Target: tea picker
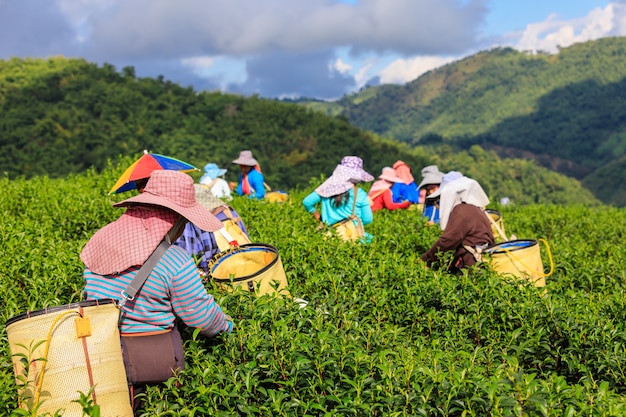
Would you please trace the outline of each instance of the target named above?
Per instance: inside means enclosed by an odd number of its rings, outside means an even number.
[[[429,266],[438,259],[440,252],[453,252],[453,259],[447,270],[451,272],[458,272],[462,269],[475,265],[480,259],[475,255],[494,243],[494,239],[490,221],[485,214],[484,209],[489,203],[489,199],[478,182],[455,171],[451,171],[443,176],[439,189],[431,194],[432,198],[439,197],[440,205],[440,226],[443,234],[420,258]]]

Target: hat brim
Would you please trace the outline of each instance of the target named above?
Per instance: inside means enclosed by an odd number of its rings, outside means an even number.
[[[397,176],[394,174],[384,174],[377,177],[380,179],[395,183],[402,182],[402,179]]]
[[[343,175],[347,175],[352,181],[357,182],[370,182],[374,180],[374,177],[365,171],[361,169],[348,168],[344,166],[340,165],[335,168],[343,171]]]
[[[440,197],[442,189],[442,186],[435,191],[426,197],[426,199],[434,199]]]
[[[208,186],[200,184],[194,184],[195,194],[196,200],[205,208],[211,212],[218,207],[227,206],[225,202],[213,195]]]
[[[221,221],[204,207],[196,201],[192,206],[182,206],[177,204],[166,198],[155,195],[148,192],[142,193],[113,205],[115,207],[126,207],[136,205],[153,205],[167,208],[176,212],[201,229],[205,231],[213,232],[220,229],[224,226]]]
[[[225,174],[227,171],[227,169],[215,169],[213,170],[205,171],[207,175],[208,175],[212,178],[216,178],[221,176]]]
[[[354,185],[352,182],[331,177],[319,186],[315,191],[322,197],[326,198],[342,194],[351,189]]]
[[[259,163],[253,158],[239,159],[240,158],[237,159],[232,161],[233,164],[243,165],[246,166],[255,166]]]
[[[440,185],[441,183],[440,179],[439,181],[438,181],[434,179],[423,179],[418,186],[418,189],[422,189],[424,187],[428,185]]]
[[[444,174],[437,172],[428,172],[424,174],[423,173],[423,178],[419,185],[418,184],[418,189],[420,189],[425,186],[428,185],[436,184],[437,185],[441,184],[443,177]]]

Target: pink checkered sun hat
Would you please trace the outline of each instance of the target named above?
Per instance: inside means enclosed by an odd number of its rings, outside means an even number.
[[[170,170],[156,170],[151,175],[142,193],[121,202],[114,204],[115,207],[126,207],[138,204],[143,204],[154,205],[168,208],[176,212],[201,229],[207,231],[216,231],[222,227],[222,223],[212,214],[198,202],[195,196],[195,190],[193,178],[186,174],[178,171]]]
[[[115,207],[127,207],[126,211],[115,221],[107,225],[95,233],[85,246],[80,255],[81,260],[93,272],[103,275],[112,275],[123,272],[133,266],[140,266],[145,262],[181,215],[200,228],[207,231],[215,231],[223,227],[222,223],[212,214],[195,200],[193,179],[187,174],[170,170],[157,170],[152,173],[143,193],[116,204]]]
[[[337,165],[331,176],[315,190],[321,197],[329,197],[341,194],[349,190],[356,184],[362,182],[369,182],[375,178],[362,169],[363,163],[361,158],[354,156],[347,156],[342,159],[341,164]]]
[[[179,216],[178,214],[165,208],[144,206],[129,207],[118,219],[102,228],[95,233],[82,250],[80,257],[83,262],[92,272],[102,275],[114,275],[125,271],[131,267],[142,265],[156,248],[167,233],[172,228]]]

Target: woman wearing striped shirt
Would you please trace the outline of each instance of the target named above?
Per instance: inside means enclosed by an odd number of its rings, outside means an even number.
[[[128,208],[117,220],[107,225],[94,234],[80,254],[85,265],[84,274],[85,286],[83,295],[86,300],[111,298],[121,302],[120,325],[123,352],[132,398],[134,389],[146,384],[163,382],[173,375],[173,370],[185,368],[181,337],[177,327],[179,321],[192,328],[198,328],[205,337],[212,337],[222,332],[231,333],[233,323],[203,286],[200,275],[190,254],[178,246],[170,245],[158,261],[134,299],[122,300],[122,293],[166,235],[171,243],[179,237],[187,220],[206,232],[220,230],[222,223],[195,200],[193,180],[188,174],[169,170],[153,171],[143,192],[114,206]]]

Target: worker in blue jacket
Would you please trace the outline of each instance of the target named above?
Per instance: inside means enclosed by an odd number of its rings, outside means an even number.
[[[239,180],[234,190],[238,195],[242,196],[246,195],[250,198],[261,199],[265,198],[265,184],[264,177],[258,168],[258,162],[252,157],[252,152],[248,150],[240,151],[240,156],[231,163],[238,164],[241,170]]]

